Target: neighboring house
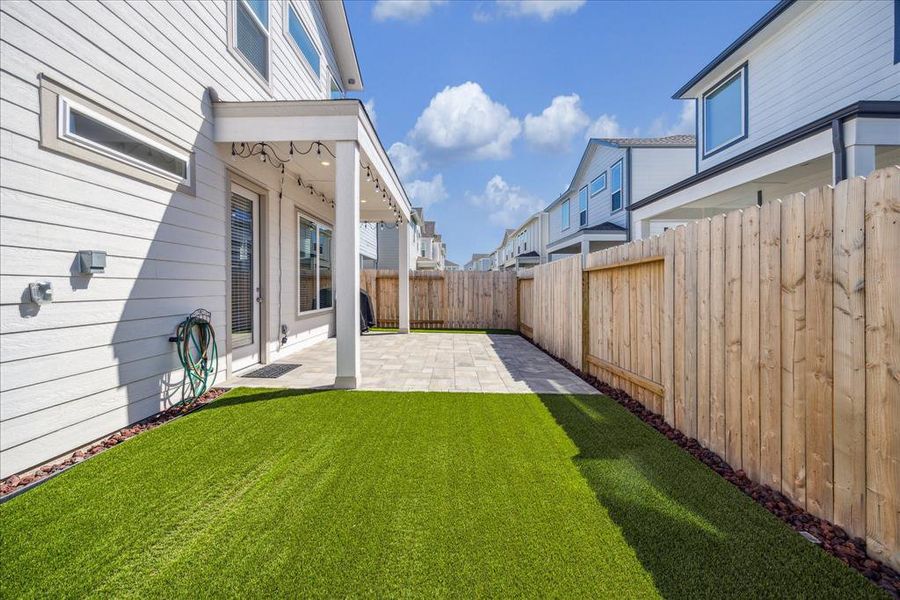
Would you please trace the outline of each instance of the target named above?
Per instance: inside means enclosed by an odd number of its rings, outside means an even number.
[[[362,269],[371,269],[377,267],[377,250],[378,246],[377,233],[378,223],[360,223],[360,264]]]
[[[886,2],[781,1],[674,94],[675,99],[695,100],[697,119],[696,173],[632,203],[631,212],[635,236],[644,237],[678,222],[708,216],[836,182],[900,162],[900,1]]]
[[[508,236],[505,240],[505,247],[508,249],[502,269],[519,269],[531,267],[548,261],[546,247],[549,235],[549,214],[544,211],[538,211],[525,220],[519,227],[508,231]]]
[[[378,269],[398,270],[399,266],[399,235],[397,225],[393,224],[382,223],[377,226],[377,258],[376,265]],[[409,229],[407,253],[408,257],[408,264],[411,268],[415,268],[421,236],[421,225],[423,220],[421,207],[413,208],[411,219],[407,225]]]
[[[453,261],[446,259],[444,269],[446,271],[460,271],[462,270],[461,266]]]
[[[156,413],[181,399],[182,371],[171,337],[178,323],[199,308],[208,310],[218,338],[220,382],[234,372],[272,361],[333,334],[336,338],[337,387],[359,386],[359,278],[360,222],[409,222],[410,208],[405,192],[360,101],[330,98],[364,89],[343,2],[212,0],[201,2],[1,2],[2,133],[0,183],[0,241],[3,306],[0,327],[0,478],[25,470]],[[399,306],[401,330],[408,328],[408,306]]]
[[[436,234],[436,225],[434,221],[424,221],[421,237],[419,241],[419,251],[416,263],[416,270],[443,270],[445,265],[446,257],[446,245],[442,240],[440,234]]]
[[[568,189],[545,209],[549,216],[548,227],[549,231],[545,251],[551,260],[562,255],[583,254],[626,242],[629,238],[628,206],[694,173],[694,135],[675,135],[658,138],[594,138],[589,141]]]
[[[474,253],[470,261],[466,263],[464,270],[469,271],[490,271],[492,267],[492,263],[491,254]]]

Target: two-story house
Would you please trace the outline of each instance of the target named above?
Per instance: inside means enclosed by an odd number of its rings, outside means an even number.
[[[471,259],[465,264],[464,269],[466,271],[479,271],[483,272],[492,270],[492,261],[491,254],[479,253],[473,253]]]
[[[673,94],[675,99],[693,100],[696,107],[696,173],[632,204],[631,211],[635,237],[647,236],[670,224],[714,214],[830,184],[900,162],[900,4],[896,1],[784,1],[780,2]]]
[[[359,288],[361,222],[408,223],[409,200],[361,102],[343,97],[364,87],[343,2],[306,0],[209,0],[201,2],[0,2],[2,141],[0,145],[0,295],[0,478],[27,469],[154,414],[182,399],[183,371],[171,336],[180,322],[197,309],[205,309],[218,340],[218,379],[278,358],[334,334],[336,338],[337,387],[357,387],[360,381]],[[400,305],[400,329],[408,329],[408,306]]]
[[[526,219],[518,228],[506,230],[501,246],[501,260],[500,269],[505,270],[526,268],[547,262],[546,246],[548,238],[549,214],[544,211],[538,211]]]
[[[446,255],[446,246],[441,237],[436,231],[436,223],[433,221],[424,221],[422,229],[422,233],[419,242],[419,251],[416,263],[416,270],[444,270]]]
[[[629,238],[629,221],[627,208],[632,204],[694,173],[694,135],[674,135],[657,138],[594,138],[589,141],[568,188],[544,210],[548,213],[548,233],[545,251],[550,261],[563,255],[584,254],[626,242]]]

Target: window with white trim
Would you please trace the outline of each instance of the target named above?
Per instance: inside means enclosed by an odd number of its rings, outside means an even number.
[[[570,213],[569,198],[563,201],[561,208],[561,231],[564,231],[570,227]]]
[[[235,0],[234,6],[233,43],[234,47],[260,77],[267,82],[269,78],[269,0]]]
[[[308,30],[301,19],[294,6],[288,4],[287,15],[287,30],[289,38],[292,40],[294,48],[317,78],[320,76],[321,60],[321,55]]]
[[[605,170],[604,172],[590,182],[590,196],[593,197],[601,192],[606,189],[607,185],[607,174]]]
[[[611,212],[615,212],[621,210],[623,206],[622,176],[623,168],[623,161],[621,159],[610,168],[611,189]]]
[[[705,93],[702,98],[703,124],[703,147],[704,155],[712,154],[746,137],[747,133],[746,78],[747,67],[744,65]]]
[[[65,97],[59,95],[59,137],[86,148],[140,168],[156,175],[160,175],[180,184],[190,185],[189,155],[178,153],[125,126]]]
[[[588,187],[584,186],[579,191],[579,227],[583,227],[587,225],[588,219]]]
[[[318,310],[327,309],[333,307],[332,280],[332,230],[328,227],[304,216],[297,212],[297,314]]]

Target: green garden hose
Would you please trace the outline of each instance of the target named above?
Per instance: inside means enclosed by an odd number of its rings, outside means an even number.
[[[185,378],[182,384],[182,402],[199,398],[214,385],[218,367],[218,355],[214,329],[210,322],[211,314],[207,311],[200,308],[176,326],[176,336],[169,339],[176,343],[179,359],[185,372]],[[190,386],[190,397],[186,397],[186,388]]]

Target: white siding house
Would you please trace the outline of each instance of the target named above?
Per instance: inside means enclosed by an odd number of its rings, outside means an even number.
[[[632,219],[637,237],[655,233],[661,226],[714,214],[825,185],[900,162],[900,40],[897,33],[898,1],[782,1],[676,92],[673,98],[694,101],[697,115],[697,174],[632,204]]]
[[[398,179],[359,100],[329,99],[363,87],[343,3],[301,0],[258,2],[212,0],[201,2],[0,2],[0,292],[0,478],[24,470],[156,413],[181,399],[182,372],[170,337],[177,324],[197,308],[208,309],[218,337],[220,381],[235,371],[265,363],[330,335],[337,335],[338,386],[353,387],[359,383],[358,294],[361,221],[408,221],[410,208]],[[106,269],[86,275],[78,256],[83,249],[106,253]],[[37,281],[52,286],[52,301],[38,304],[28,288]],[[367,175],[377,180],[390,202],[364,203],[375,194]],[[401,329],[409,316],[401,299]]]
[[[549,216],[547,241],[544,251],[550,260],[561,255],[583,254],[628,241],[628,206],[694,172],[694,138],[685,134],[658,138],[615,138],[590,140],[567,190],[545,209]]]
[[[547,262],[546,246],[548,238],[548,230],[549,214],[543,211],[539,211],[527,218],[518,228],[506,230],[504,237],[498,250],[501,260],[499,267],[501,270],[522,269]]]
[[[465,265],[463,270],[468,271],[478,271],[483,272],[492,270],[492,259],[490,254],[475,253],[470,260]]]
[[[386,224],[382,223],[377,226],[377,256],[376,265],[378,269],[398,270],[399,266],[399,251],[400,253],[398,226],[394,224]],[[408,259],[408,265],[415,266],[419,250],[421,236],[422,208],[413,208],[411,221],[406,225],[409,229],[408,241],[406,252]]]

